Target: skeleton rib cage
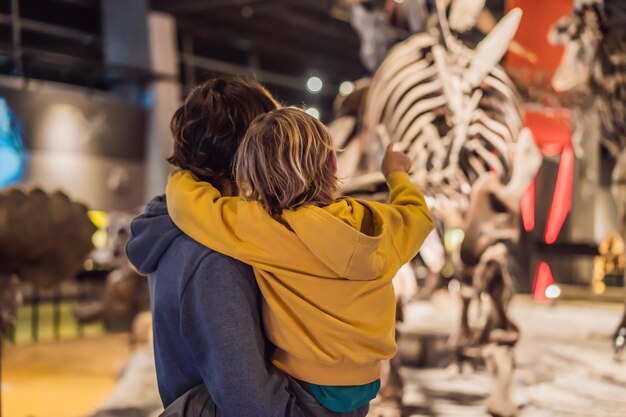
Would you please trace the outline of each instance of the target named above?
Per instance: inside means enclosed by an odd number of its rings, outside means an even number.
[[[362,129],[361,138],[365,145],[361,173],[377,172],[385,144],[390,141],[410,156],[413,162],[412,179],[433,202],[435,208],[439,206],[464,211],[472,185],[480,175],[490,171],[501,175],[501,181],[508,182],[511,172],[511,152],[522,126],[519,101],[513,83],[499,66],[492,67],[476,88],[463,89],[464,108],[455,108],[446,92],[446,83],[459,83],[475,52],[457,43],[455,52],[445,54],[445,69],[438,68],[435,49],[440,47],[436,39],[426,34],[418,34],[395,46],[374,75],[361,116]],[[371,174],[355,178],[347,183],[345,188],[347,192],[361,195],[381,191],[383,183],[382,178]]]

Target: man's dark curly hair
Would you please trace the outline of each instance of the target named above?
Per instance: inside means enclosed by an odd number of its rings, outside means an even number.
[[[236,152],[252,120],[257,116],[278,108],[278,103],[266,89],[254,80],[238,77],[220,77],[212,79],[193,89],[179,109],[175,112],[170,125],[174,140],[174,151],[168,162],[177,167],[191,171],[199,179],[219,184],[225,180],[234,181],[233,160]]]

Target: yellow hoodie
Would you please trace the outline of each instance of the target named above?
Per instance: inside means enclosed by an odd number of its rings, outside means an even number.
[[[344,197],[325,207],[306,206],[295,210],[284,210],[279,220],[270,216],[258,202],[246,201],[237,197],[224,197],[209,183],[197,181],[190,172],[180,171],[170,176],[167,188],[168,211],[175,224],[190,237],[209,248],[237,259],[252,266],[263,297],[263,319],[268,337],[276,346],[273,362],[275,366],[298,379],[318,385],[364,385],[380,378],[380,361],[393,357],[397,349],[395,341],[395,300],[392,279],[400,267],[415,256],[426,237],[433,230],[433,222],[423,196],[403,172],[393,172],[386,178],[391,191],[390,204],[370,202]]]

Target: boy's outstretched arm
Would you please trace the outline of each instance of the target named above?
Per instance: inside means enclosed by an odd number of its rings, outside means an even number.
[[[386,178],[390,191],[390,204],[387,211],[390,224],[391,239],[398,255],[401,264],[408,262],[416,255],[424,241],[434,228],[434,223],[427,205],[424,196],[410,180],[408,175],[411,165],[410,159],[403,153],[393,151],[391,143],[387,148],[381,169]]]
[[[238,231],[238,211],[241,199],[237,197],[222,197],[219,191],[209,183],[198,181],[189,171],[178,171],[170,175],[166,190],[168,212],[173,221],[183,232],[196,241],[218,252],[246,262],[249,254],[262,255],[263,251],[255,246],[255,242],[245,241]]]

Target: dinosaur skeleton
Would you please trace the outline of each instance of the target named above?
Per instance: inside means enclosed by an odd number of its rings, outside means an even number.
[[[495,337],[510,329],[506,311],[512,290],[512,280],[508,279],[507,248],[503,242],[515,242],[517,204],[524,190],[538,169],[541,159],[530,132],[522,126],[518,99],[514,86],[504,71],[497,65],[514,35],[521,18],[520,9],[512,10],[473,51],[452,36],[441,3],[438,8],[443,44],[429,34],[417,34],[392,48],[366,88],[361,109],[353,119],[348,112],[330,126],[337,144],[346,150],[338,158],[339,173],[345,179],[344,192],[378,199],[386,197],[384,178],[377,172],[383,150],[388,143],[394,143],[397,150],[405,151],[413,161],[412,180],[427,194],[434,215],[448,227],[460,227],[477,240],[472,242],[474,259],[470,265],[461,265],[465,275],[474,289],[469,298],[482,291],[498,291],[492,298],[495,319],[490,321],[489,335],[484,339],[499,347],[504,339]],[[503,200],[504,211],[492,210],[494,216],[467,215],[473,204],[483,201],[488,205],[498,199]],[[534,161],[516,175],[511,161],[519,137],[525,138],[518,161],[522,166],[527,155]],[[488,403],[493,414],[510,415],[516,408],[509,398]],[[517,339],[516,335],[503,344],[512,345]],[[512,369],[512,362],[508,367],[501,363],[497,369]],[[498,360],[513,356],[497,354]],[[509,228],[501,230],[503,220]],[[489,185],[476,188],[477,183]]]
[[[549,35],[551,42],[565,47],[561,63],[552,80],[553,89],[564,95],[582,94],[589,99],[578,105],[573,110],[594,112],[599,120],[600,142],[617,161],[613,172],[611,190],[617,204],[622,233],[626,233],[626,3],[621,0],[575,0],[572,14],[557,21]],[[624,317],[615,334],[615,352],[617,356],[623,348],[626,335],[626,309]],[[579,131],[584,126],[575,126]]]
[[[2,347],[5,337],[11,338],[14,334],[17,311],[22,301],[19,283],[29,283],[34,287],[53,287],[71,278],[82,269],[84,261],[93,248],[92,236],[96,228],[87,215],[87,207],[72,200],[62,192],[47,193],[37,188],[27,192],[16,189],[7,189],[0,192],[0,364],[2,360]],[[0,386],[2,373],[0,370]]]
[[[98,321],[102,321],[106,330],[114,331],[124,331],[129,330],[135,317],[142,312],[150,309],[147,280],[133,269],[125,253],[125,246],[130,234],[130,224],[137,213],[127,212],[112,212],[107,214],[107,242],[105,247],[92,252],[91,259],[97,263],[112,269],[107,277],[104,291],[100,300],[79,306],[74,312],[76,319],[81,323],[88,323]]]
[[[17,280],[28,282],[37,287],[51,287],[71,278],[82,268],[84,260],[93,248],[91,237],[96,229],[87,215],[87,209],[84,205],[71,201],[65,194],[58,192],[50,194],[38,189],[26,192],[15,189],[0,191],[0,301],[1,319],[0,324],[0,344],[3,336],[11,332],[17,309],[21,300]]]
[[[472,183],[485,172],[497,172],[505,183],[510,177],[512,143],[516,142],[522,127],[518,101],[514,87],[504,71],[496,65],[504,53],[521,17],[521,12],[517,8],[504,18],[493,32],[473,51],[465,47],[451,35],[445,36],[447,49],[440,45],[435,38],[425,34],[415,35],[393,48],[372,79],[361,116],[362,127],[358,134],[360,148],[364,153],[365,164],[355,164],[353,160],[339,162],[352,167],[341,171],[342,175],[351,179],[346,185],[346,191],[354,192],[384,183],[380,174],[366,174],[377,170],[384,147],[390,142],[397,143],[397,148],[406,152],[415,163],[412,178],[434,202],[434,211],[444,217],[447,210],[465,210]],[[348,138],[343,147],[348,149],[351,145]]]

